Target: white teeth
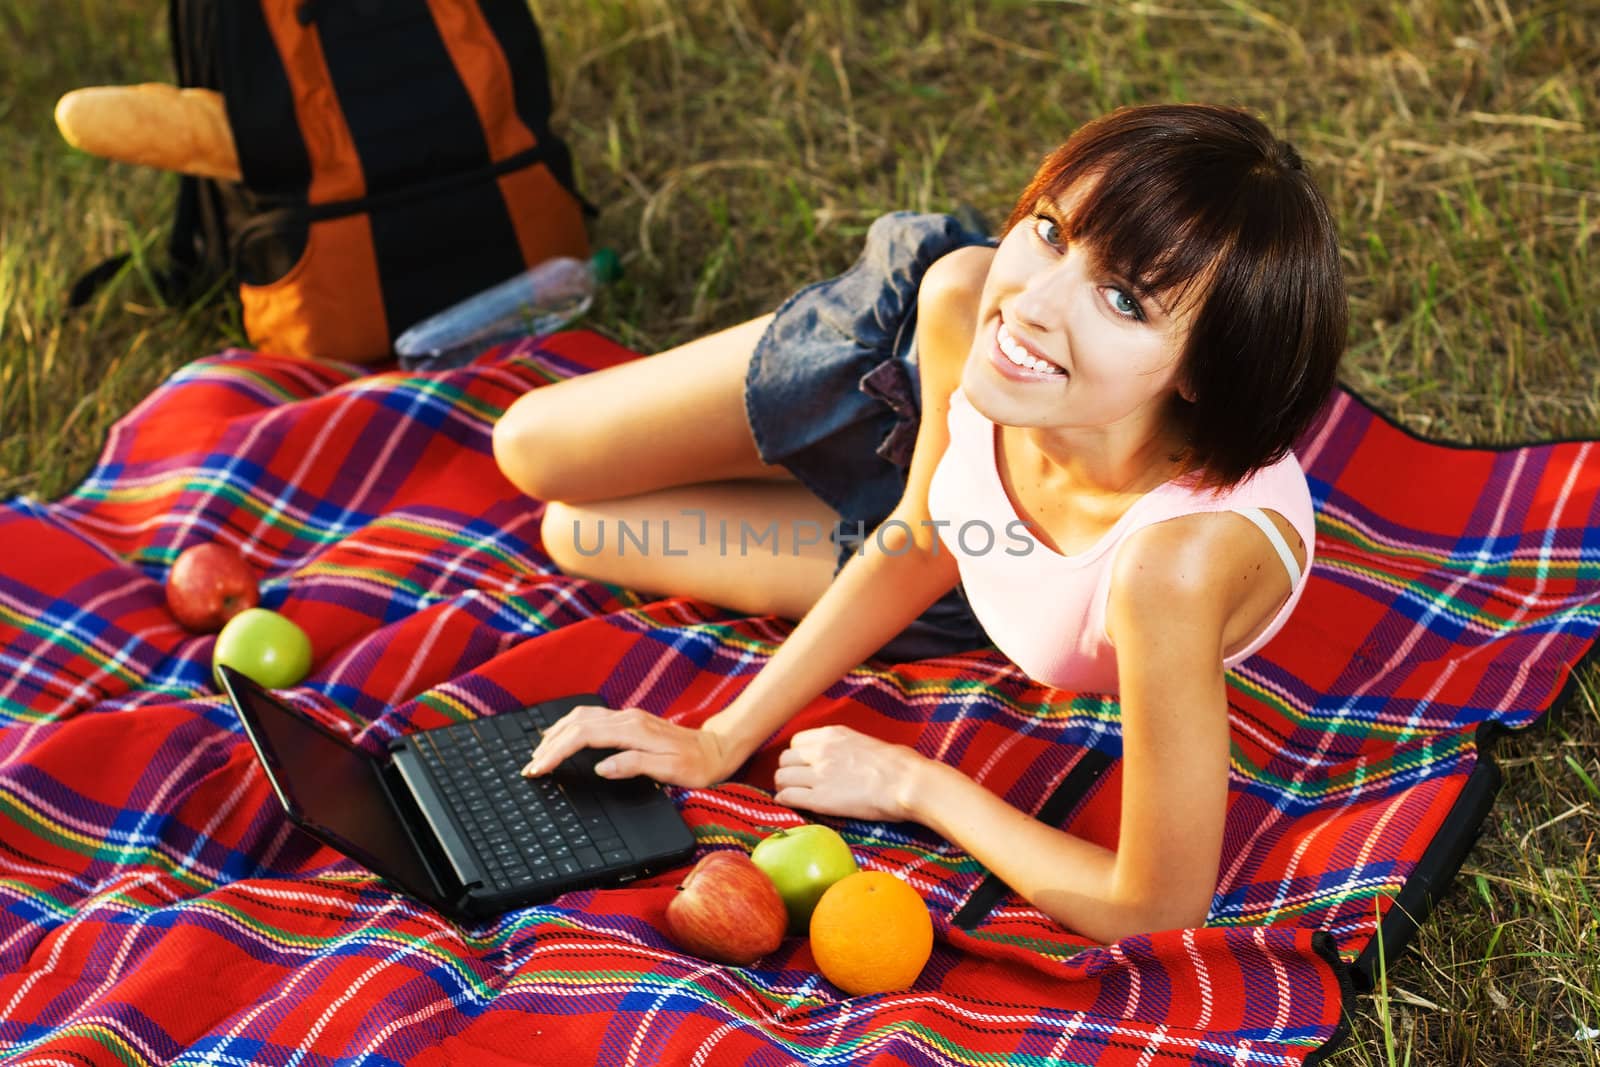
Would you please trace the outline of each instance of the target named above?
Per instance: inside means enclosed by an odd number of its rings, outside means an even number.
[[[998,346],[1007,359],[1015,364],[1041,373],[1064,374],[1064,370],[1027,352],[1010,334],[1003,324],[997,330]]]

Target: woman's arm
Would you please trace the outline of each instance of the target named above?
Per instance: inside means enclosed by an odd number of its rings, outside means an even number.
[[[1234,597],[1227,587],[1234,554],[1216,540],[1177,523],[1140,530],[1119,555],[1108,612],[1117,637],[1123,732],[1123,767],[1120,832],[1115,852],[1046,825],[1013,807],[954,768],[840,726],[798,733],[780,763],[777,800],[816,811],[861,818],[906,819],[922,823],[963,848],[1040,910],[1075,932],[1106,942],[1139,933],[1202,924],[1215,890],[1227,794],[1229,752],[1227,708],[1221,663],[1221,634]]]
[[[579,707],[548,729],[523,773],[531,777],[546,773],[582,747],[605,747],[622,749],[595,768],[607,777],[646,775],[660,781],[698,788],[730,777],[763,742],[848,671],[861,664],[956,583],[956,566],[949,552],[919,546],[886,520],[881,535],[871,534],[760,671],[730,703],[696,729],[673,724],[641,708]]]
[[[964,847],[1025,898],[1069,928],[1103,941],[1159,930],[1202,925],[1214,895],[1221,852],[1229,767],[1228,713],[1221,661],[1224,597],[1212,568],[1210,581],[1182,545],[1178,557],[1142,553],[1120,560],[1109,611],[1117,635],[1123,748],[1120,827],[1115,853],[1016,813],[985,789],[986,801],[954,785],[949,774],[934,776],[915,793],[914,806],[930,825]]]
[[[974,331],[977,302],[993,249],[972,246],[946,255],[930,266],[919,288],[916,336],[921,413],[905,488],[894,512],[862,546],[863,555],[854,556],[761,673],[727,709],[707,721],[704,728],[723,736],[742,760],[828,686],[906,628],[920,613],[955,586],[960,576],[954,556],[942,546],[929,519],[927,499],[932,476],[949,444],[948,419],[950,397],[959,383]]]
[[[928,522],[927,491],[933,473],[948,444],[948,401],[959,380],[973,334],[976,303],[993,249],[974,247],[951,253],[931,266],[920,289],[917,333],[922,411],[905,490],[895,512],[866,540],[759,673],[738,696],[696,730],[672,724],[643,709],[579,708],[548,730],[524,774],[544,774],[581,747],[607,747],[623,749],[596,768],[613,778],[642,774],[679,785],[703,786],[730,776],[768,738],[830,686],[897,635],[958,581],[957,565]]]

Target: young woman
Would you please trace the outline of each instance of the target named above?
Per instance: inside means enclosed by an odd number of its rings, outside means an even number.
[[[943,216],[888,215],[873,225],[862,259],[844,276],[801,291],[775,313],[658,355],[531,391],[495,427],[495,456],[511,482],[545,502],[544,546],[565,572],[800,620],[757,678],[698,730],[634,709],[579,708],[549,730],[523,773],[541,775],[584,746],[619,748],[597,770],[697,787],[726,779],[786,721],[869,655],[908,660],[993,643],[1032,678],[1061,689],[1118,694],[1124,759],[1119,842],[1111,851],[1035,821],[949,766],[839,725],[798,732],[780,757],[776,800],[815,812],[866,819],[919,821],[961,846],[1041,910],[1079,933],[1102,940],[1204,922],[1219,870],[1230,759],[1224,672],[1278,632],[1302,592],[1314,537],[1310,495],[1290,447],[1329,394],[1346,331],[1336,225],[1295,151],[1241,110],[1179,105],[1122,109],[1083,127],[1044,161],[994,243]],[[743,524],[778,538],[741,554],[707,530]],[[655,552],[619,543],[619,524],[653,528]],[[832,527],[837,548],[803,532]]]

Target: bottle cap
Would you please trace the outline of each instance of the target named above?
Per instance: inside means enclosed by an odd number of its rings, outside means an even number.
[[[590,258],[589,262],[592,273],[600,283],[611,283],[621,276],[622,272],[620,261],[615,251],[607,246],[597,250]]]

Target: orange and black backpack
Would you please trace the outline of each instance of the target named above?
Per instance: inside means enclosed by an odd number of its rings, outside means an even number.
[[[180,85],[220,91],[238,150],[241,182],[182,177],[163,285],[175,303],[219,290],[221,278],[236,281],[246,332],[255,347],[280,354],[368,362],[391,357],[393,337],[433,313],[553,255],[587,255],[586,217],[595,211],[576,191],[569,151],[549,127],[551,103],[545,53],[527,0],[170,0],[171,33]]]

